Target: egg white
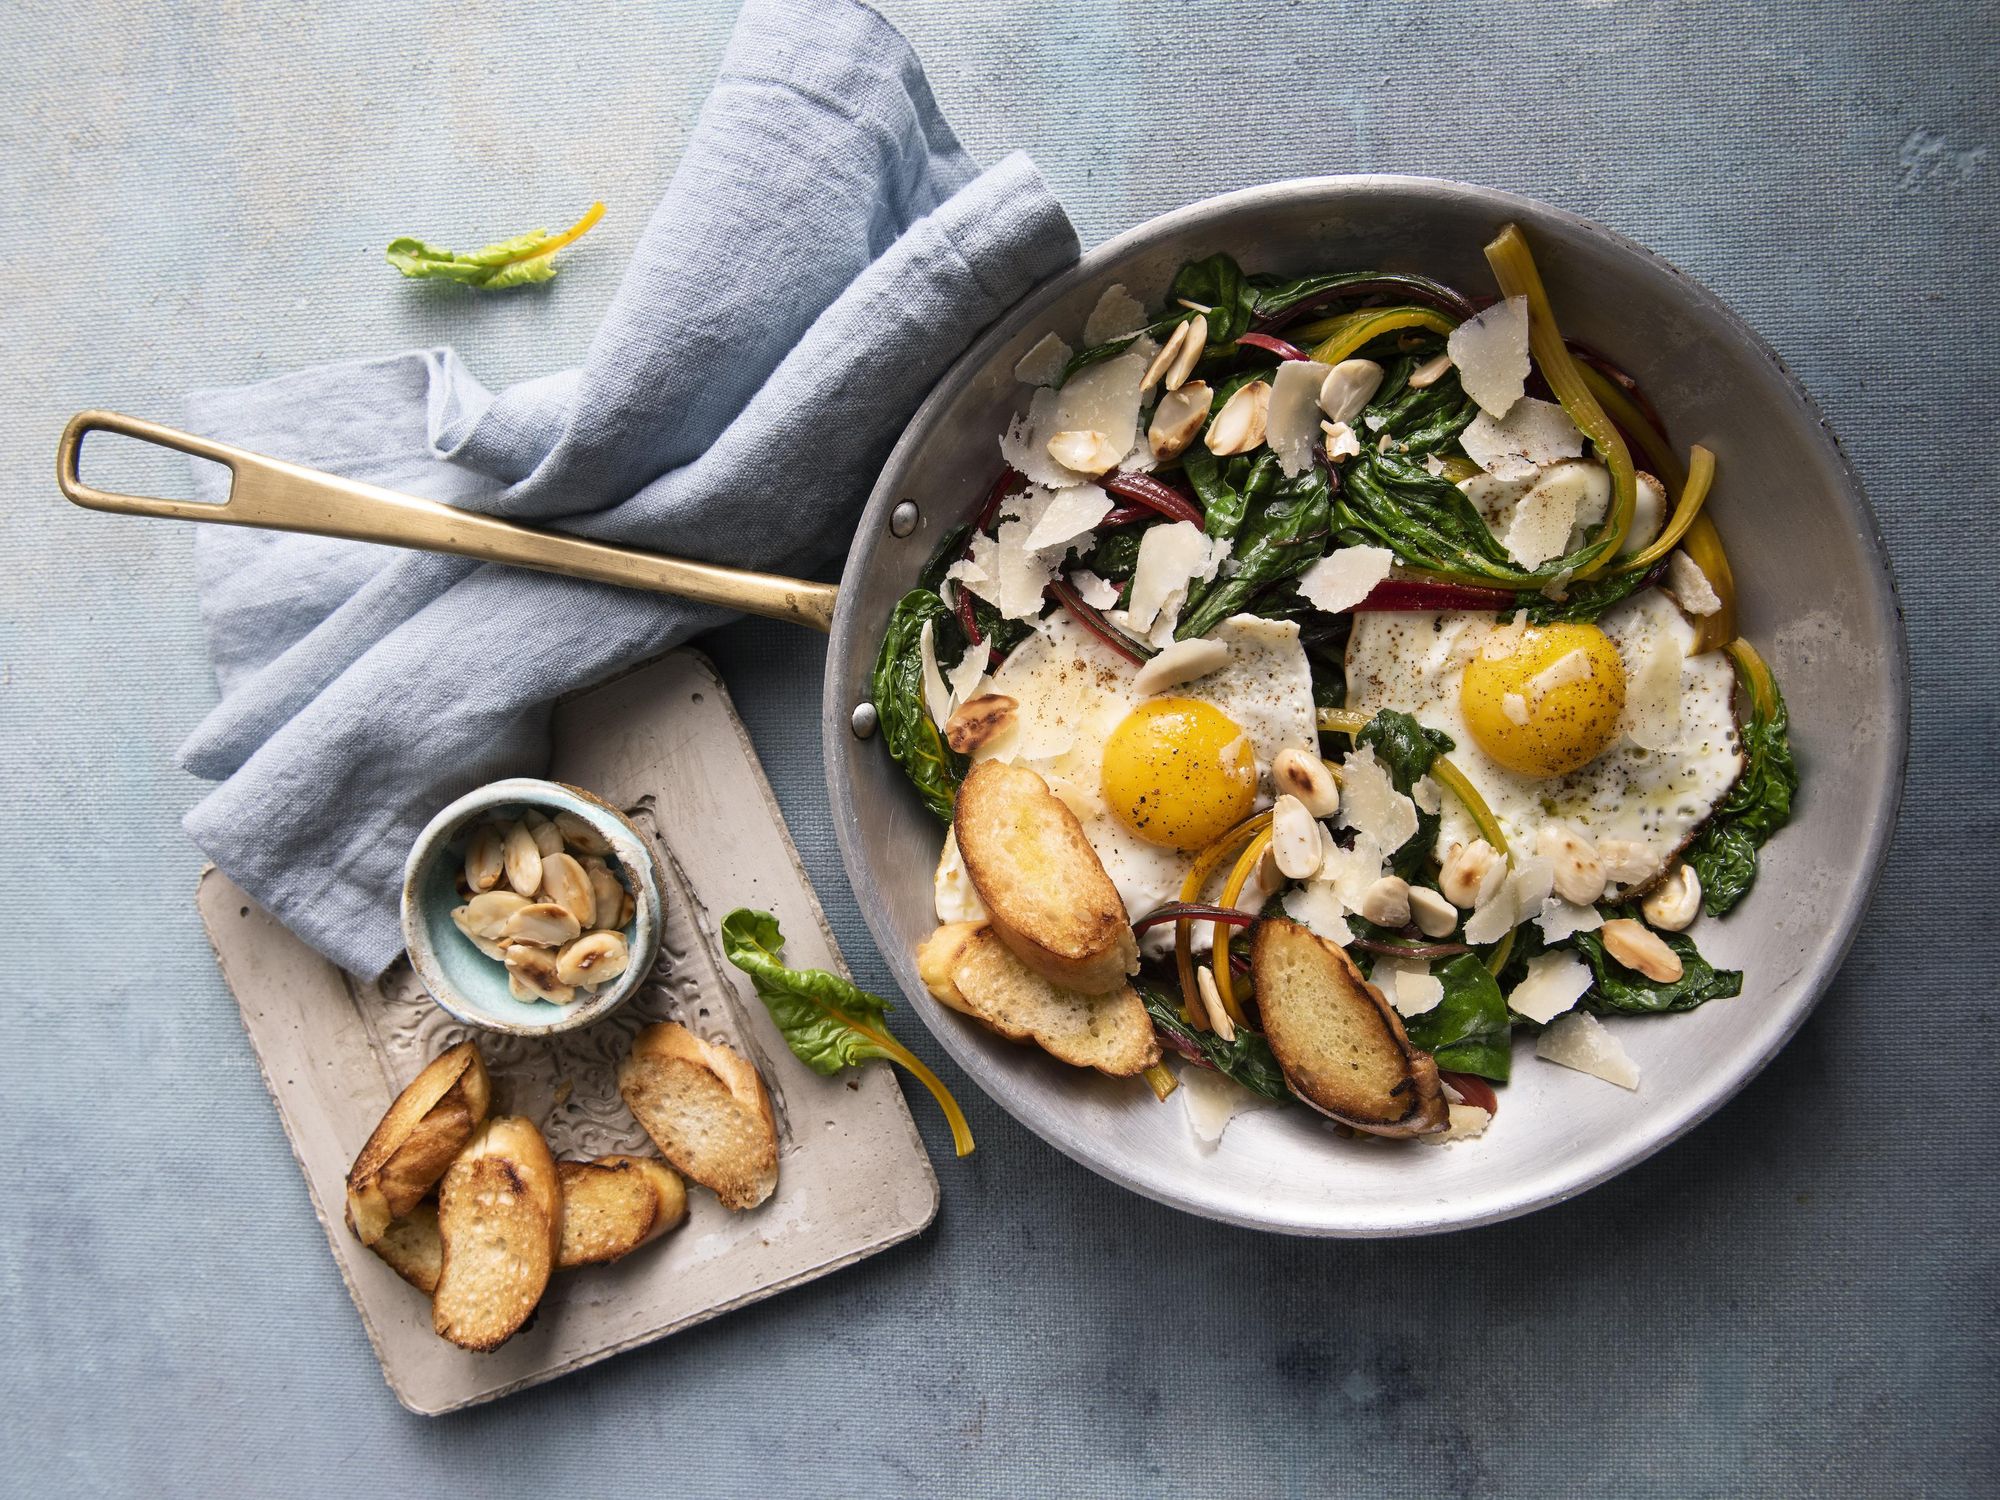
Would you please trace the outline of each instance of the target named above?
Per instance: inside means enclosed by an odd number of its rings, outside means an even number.
[[[1364,613],[1356,616],[1347,654],[1348,708],[1370,715],[1384,708],[1401,710],[1456,742],[1450,757],[1487,801],[1513,848],[1531,853],[1543,826],[1567,822],[1599,842],[1618,838],[1641,846],[1645,856],[1622,888],[1641,887],[1660,875],[1733,786],[1744,764],[1734,710],[1735,675],[1726,655],[1720,651],[1689,657],[1696,629],[1663,594],[1647,590],[1608,611],[1597,623],[1618,647],[1630,687],[1651,684],[1645,691],[1629,691],[1617,741],[1590,763],[1562,777],[1539,778],[1515,773],[1490,759],[1473,738],[1459,706],[1462,672],[1497,626],[1491,615],[1460,613]],[[1479,833],[1455,798],[1443,799],[1441,842],[1470,842]],[[1678,694],[1673,693],[1673,660],[1679,660]]]
[[[1070,807],[1134,920],[1175,899],[1196,856],[1141,841],[1116,818],[1103,799],[1101,784],[1104,741],[1143,697],[1132,687],[1136,669],[1064,614],[1047,619],[995,672],[986,690],[1016,699],[1015,724],[976,752],[976,759],[997,758],[1035,770]],[[1251,744],[1259,778],[1258,806],[1270,805],[1268,770],[1280,749],[1313,747],[1316,741],[1311,675],[1296,623],[1242,615],[1223,621],[1209,636],[1229,647],[1229,661],[1217,671],[1159,694],[1208,702],[1240,727]]]

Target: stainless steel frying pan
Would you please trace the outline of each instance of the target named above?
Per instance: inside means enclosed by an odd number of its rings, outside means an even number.
[[[874,935],[912,1004],[954,1058],[1008,1111],[1078,1162],[1123,1185],[1197,1214],[1290,1233],[1361,1236],[1421,1233],[1497,1220],[1573,1195],[1653,1152],[1718,1107],[1785,1043],[1833,975],[1864,914],[1896,820],[1907,745],[1907,658],[1893,582],[1866,497],[1816,409],[1773,352],[1711,294],[1631,241],[1554,208],[1505,193],[1432,179],[1362,175],[1277,183],[1208,200],[1153,220],[1106,244],[1039,288],[976,340],[911,419],[867,505],[839,588],[648,555],[551,533],[342,480],[109,413],[82,413],[64,432],[57,468],[64,495],[92,509],[302,531],[424,548],[682,595],[832,631],[821,717],[828,785],[846,869]],[[1705,953],[1746,973],[1744,996],[1683,1015],[1612,1023],[1644,1075],[1635,1094],[1537,1061],[1523,1045],[1500,1113],[1484,1138],[1447,1148],[1341,1141],[1305,1110],[1269,1110],[1238,1119],[1215,1149],[1194,1140],[1177,1099],[1158,1105],[1143,1085],[1080,1073],[990,1035],[932,1001],[918,979],[911,950],[933,927],[930,874],[942,835],[870,733],[867,680],[884,622],[944,532],[965,516],[995,474],[995,437],[1025,394],[1010,373],[1019,357],[1050,328],[1073,340],[1102,289],[1114,281],[1155,302],[1182,261],[1225,248],[1253,271],[1380,267],[1422,272],[1471,289],[1490,284],[1480,247],[1508,220],[1527,230],[1566,332],[1612,354],[1644,383],[1681,446],[1701,441],[1721,460],[1713,513],[1731,551],[1743,631],[1770,660],[1789,699],[1805,783],[1792,825],[1767,848],[1760,883],[1733,917],[1701,929]],[[223,506],[108,494],[83,484],[76,467],[83,435],[118,432],[228,464],[235,482]]]

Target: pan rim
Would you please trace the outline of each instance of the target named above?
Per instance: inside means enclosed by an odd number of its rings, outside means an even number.
[[[1445,1232],[1504,1221],[1577,1196],[1652,1156],[1722,1108],[1791,1041],[1839,971],[1875,894],[1893,839],[1907,775],[1910,737],[1908,640],[1893,566],[1865,488],[1819,407],[1773,348],[1713,292],[1655,252],[1611,229],[1555,205],[1507,191],[1438,177],[1368,173],[1288,179],[1202,199],[1150,219],[1101,244],[1030,292],[978,336],[945,373],[905,426],[863,513],[843,575],[823,690],[822,729],[829,796],[843,864],[873,938],[904,993],[945,1051],[994,1102],[1053,1147],[1102,1177],[1173,1208],[1244,1227],[1316,1237],[1388,1238]],[[1895,708],[1886,727],[1889,774],[1879,785],[1847,873],[1847,890],[1781,1003],[1786,1010],[1757,1046],[1723,1060],[1660,1115],[1638,1122],[1616,1148],[1547,1175],[1526,1192],[1483,1195],[1464,1212],[1433,1202],[1428,1214],[1356,1214],[1307,1222],[1248,1211],[1182,1190],[1166,1174],[1134,1169],[1119,1152],[1070,1130],[1035,1106],[1036,1083],[1023,1088],[994,1073],[950,1014],[927,994],[883,904],[865,899],[871,880],[846,767],[864,744],[851,736],[841,670],[858,649],[872,663],[879,626],[865,631],[853,606],[896,502],[902,465],[948,405],[1039,312],[1157,240],[1235,215],[1300,201],[1323,203],[1385,191],[1460,201],[1504,217],[1558,222],[1571,232],[1664,273],[1705,319],[1720,325],[1773,368],[1804,426],[1841,482],[1831,497],[1873,561],[1863,604],[1875,617],[1884,644],[1878,692]]]

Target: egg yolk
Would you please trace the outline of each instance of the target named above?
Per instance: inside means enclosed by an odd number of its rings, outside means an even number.
[[[1196,850],[1209,845],[1252,812],[1256,789],[1255,757],[1249,740],[1238,724],[1211,704],[1186,698],[1165,697],[1148,700],[1132,710],[1106,738],[1101,767],[1102,791],[1107,805],[1126,828],[1147,843],[1179,850]]]
[[[1583,767],[1616,740],[1626,692],[1625,674],[1616,645],[1595,625],[1558,624],[1525,628],[1516,636],[1503,626],[1464,668],[1460,692],[1460,709],[1473,739],[1497,764],[1520,774],[1539,777],[1559,776]]]

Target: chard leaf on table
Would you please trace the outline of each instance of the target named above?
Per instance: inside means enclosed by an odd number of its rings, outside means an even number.
[[[941,1081],[886,1029],[888,1002],[839,975],[816,969],[792,969],[783,962],[784,939],[776,918],[765,912],[739,907],[722,920],[721,935],[725,953],[730,962],[748,975],[794,1056],[823,1077],[872,1059],[885,1059],[906,1068],[933,1095],[949,1122],[959,1157],[973,1151],[973,1140],[960,1107]]]
[[[884,744],[934,815],[948,824],[951,819],[958,785],[964,774],[964,761],[946,746],[930,716],[924,693],[920,649],[921,627],[931,620],[941,655],[951,640],[963,645],[955,619],[934,590],[919,588],[905,595],[891,615],[871,678],[871,691]]]
[[[1475,955],[1465,953],[1433,968],[1432,974],[1443,983],[1443,998],[1434,1009],[1404,1021],[1411,1044],[1432,1054],[1441,1069],[1472,1074],[1497,1082],[1507,1082],[1511,1068],[1511,1018],[1497,982]]]
[[[406,278],[448,280],[483,290],[497,290],[551,280],[557,271],[553,253],[584,235],[603,214],[603,203],[595,203],[576,225],[557,234],[541,228],[468,252],[457,252],[410,236],[396,238],[386,247],[385,256]]]

